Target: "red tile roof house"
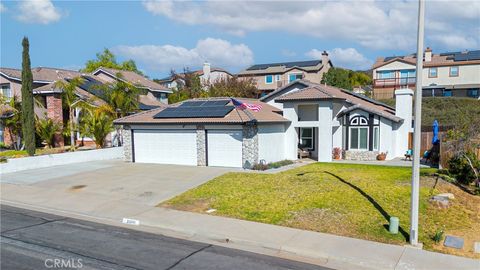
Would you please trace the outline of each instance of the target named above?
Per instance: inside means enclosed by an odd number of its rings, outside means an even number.
[[[106,79],[98,70],[93,74],[87,74],[76,71],[63,69],[43,67],[32,68],[33,82],[33,90],[35,98],[41,106],[35,106],[35,112],[38,117],[47,117],[62,122],[68,118],[68,112],[62,107],[61,90],[54,86],[56,81],[65,80],[80,76],[84,78],[87,83],[77,88],[76,93],[81,99],[91,102],[97,106],[104,103],[98,92],[91,88],[91,84],[101,84],[112,81],[114,79]],[[150,109],[164,105],[169,101],[162,93],[168,95],[171,91],[137,74],[133,75],[132,72],[127,72],[110,69],[104,69],[115,76],[119,71],[124,75],[124,79],[139,87],[144,88],[148,90],[147,94],[139,96],[140,105],[140,109]],[[1,93],[4,97],[9,98],[16,96],[21,100],[21,70],[10,68],[0,68],[0,81]],[[0,126],[0,142],[2,141],[7,145],[11,144],[10,137],[4,128]],[[57,147],[64,144],[63,139],[60,135],[56,142]],[[85,141],[93,143],[88,137]]]
[[[211,166],[241,167],[248,168],[257,163],[278,161],[286,159],[293,160],[298,159],[298,149],[302,148],[310,153],[310,157],[319,161],[332,161],[332,148],[339,147],[344,149],[344,159],[373,160],[381,152],[388,152],[387,159],[405,155],[408,145],[408,134],[411,130],[412,89],[397,90],[397,110],[381,103],[336,87],[327,86],[303,80],[297,80],[273,92],[259,100],[249,99],[239,99],[244,102],[261,105],[262,109],[258,112],[249,111],[250,116],[243,111],[233,108],[229,98],[195,99],[175,104],[168,108],[161,108],[135,114],[115,121],[131,132],[124,132],[124,142],[125,160],[134,162]]]

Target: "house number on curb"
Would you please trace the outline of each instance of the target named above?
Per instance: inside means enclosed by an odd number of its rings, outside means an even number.
[[[140,223],[140,221],[138,220],[126,218],[123,218],[122,223],[130,225],[137,225],[137,227]]]

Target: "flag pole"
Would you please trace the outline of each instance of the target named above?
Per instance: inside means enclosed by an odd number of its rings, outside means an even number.
[[[419,198],[420,158],[420,150],[421,116],[422,94],[423,57],[424,37],[424,20],[425,0],[419,0],[418,19],[417,45],[416,64],[416,86],[414,100],[414,135],[413,158],[412,172],[411,195],[411,206],[410,229],[410,244],[413,246],[418,246],[418,230],[419,208]]]

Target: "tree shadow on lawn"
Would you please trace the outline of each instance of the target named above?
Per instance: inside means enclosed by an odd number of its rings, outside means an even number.
[[[370,202],[380,213],[386,220],[388,224],[390,222],[390,218],[391,216],[385,211],[381,205],[377,203],[374,199],[360,188],[351,183],[332,173],[327,171],[324,171],[324,173],[328,174],[334,177],[343,183],[349,186],[354,189],[358,192]],[[410,241],[409,240],[409,233],[407,233],[400,225],[399,227],[399,231],[403,236],[404,237],[406,242]],[[384,225],[384,226],[388,231],[388,225]]]

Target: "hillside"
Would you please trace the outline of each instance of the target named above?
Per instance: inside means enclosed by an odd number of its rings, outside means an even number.
[[[422,99],[422,125],[429,125],[436,119],[442,125],[456,125],[467,122],[476,122],[480,121],[480,100],[476,99],[468,98],[444,97],[426,97]],[[380,100],[383,102],[394,107],[396,102],[393,98],[388,100]]]

